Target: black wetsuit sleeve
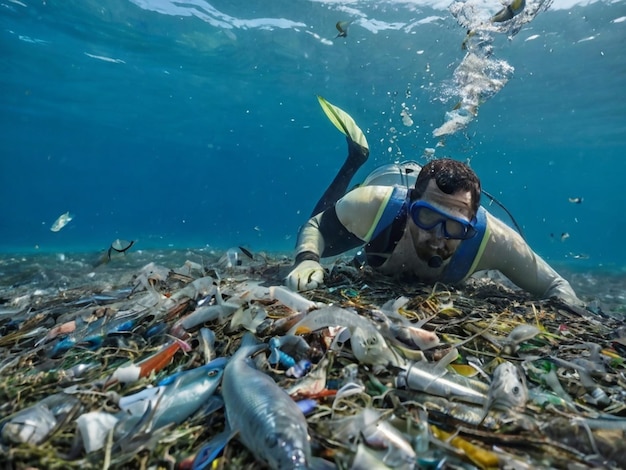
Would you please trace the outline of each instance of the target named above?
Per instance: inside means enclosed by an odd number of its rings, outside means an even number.
[[[324,241],[325,246],[321,257],[334,256],[363,245],[365,242],[347,230],[338,218],[335,207],[334,206],[323,212],[320,221],[319,229]]]
[[[342,224],[338,218],[334,205],[323,212],[313,217],[300,229],[296,250],[296,263],[308,260],[319,261],[321,257],[334,256],[362,245],[366,242],[352,233]]]

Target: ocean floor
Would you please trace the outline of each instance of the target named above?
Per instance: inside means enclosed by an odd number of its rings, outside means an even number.
[[[299,296],[279,288],[293,261],[286,253],[250,253],[241,249],[219,252],[208,250],[130,250],[126,256],[115,252],[110,260],[101,254],[41,254],[0,256],[0,461],[13,468],[258,468],[258,462],[286,449],[263,440],[268,434],[283,442],[279,429],[266,429],[250,438],[245,426],[226,432],[227,418],[247,413],[236,388],[225,398],[220,384],[226,379],[253,387],[260,374],[270,377],[278,398],[298,401],[309,432],[305,452],[328,468],[598,468],[623,468],[626,457],[626,273],[560,269],[590,309],[576,309],[552,300],[534,300],[489,272],[470,280],[460,289],[397,282],[351,266],[346,258],[328,264],[327,286]],[[264,343],[247,377],[232,377],[233,368],[223,367],[244,342]],[[266,402],[269,417],[279,412],[277,403]],[[257,449],[248,439],[260,439]]]

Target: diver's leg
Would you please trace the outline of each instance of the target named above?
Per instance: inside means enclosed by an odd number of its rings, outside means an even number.
[[[332,206],[345,194],[349,184],[352,179],[361,166],[366,162],[369,155],[369,149],[358,144],[349,137],[347,137],[348,149],[348,155],[344,163],[332,182],[326,190],[316,205],[310,217],[312,217]]]

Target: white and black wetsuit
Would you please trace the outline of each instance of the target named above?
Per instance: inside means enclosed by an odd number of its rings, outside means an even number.
[[[300,230],[296,248],[296,263],[309,259],[317,261],[323,257],[333,256],[364,245],[368,263],[385,274],[410,275],[423,282],[431,283],[440,281],[452,284],[460,283],[476,271],[489,270],[498,270],[519,287],[540,298],[558,297],[571,304],[582,306],[570,284],[529,247],[520,234],[481,207],[477,215],[477,236],[462,241],[453,256],[438,268],[432,268],[417,257],[407,225],[408,188],[414,184],[420,166],[411,161],[413,172],[407,176],[405,166],[388,167],[388,172],[378,170],[365,180],[363,185],[349,192],[329,208],[311,218]]]

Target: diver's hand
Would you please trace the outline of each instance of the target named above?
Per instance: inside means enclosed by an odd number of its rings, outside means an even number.
[[[293,269],[288,275],[286,279],[286,284],[292,291],[304,291],[314,289],[323,283],[324,277],[324,270],[319,262],[312,260],[304,260]]]

